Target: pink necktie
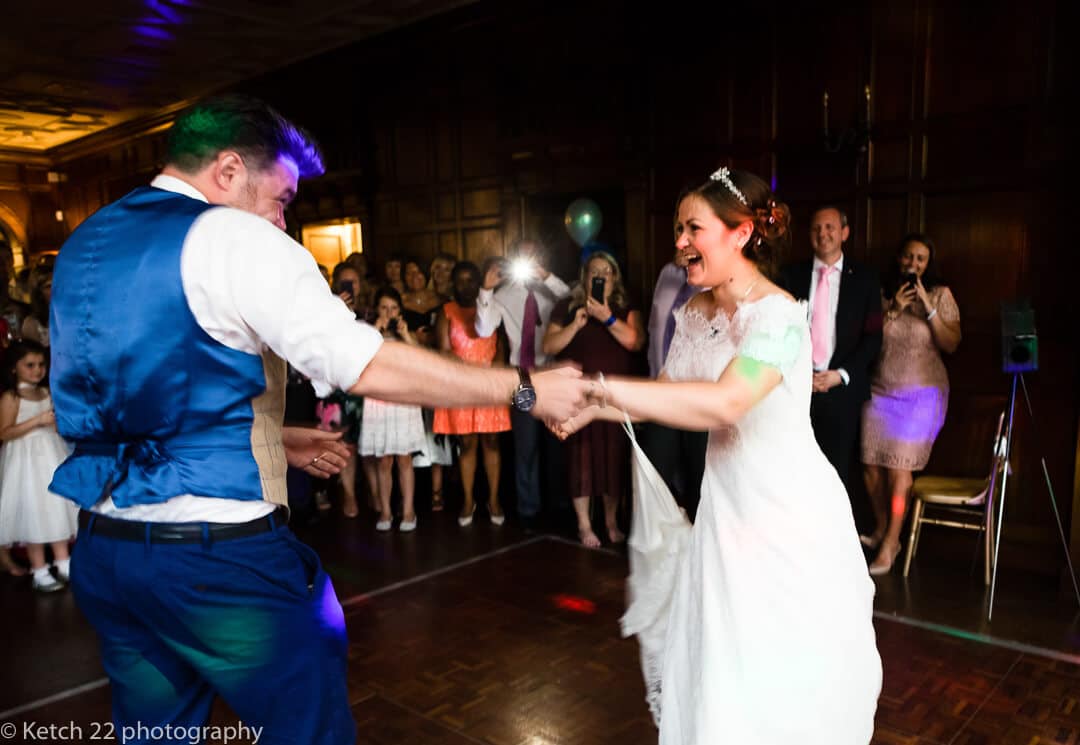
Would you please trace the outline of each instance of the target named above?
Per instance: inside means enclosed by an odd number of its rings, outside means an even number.
[[[820,267],[819,276],[813,306],[813,316],[811,326],[813,365],[816,370],[825,369],[829,361],[830,320],[831,322],[829,276],[833,267]]]

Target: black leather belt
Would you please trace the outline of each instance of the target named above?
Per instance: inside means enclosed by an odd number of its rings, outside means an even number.
[[[79,525],[80,533],[132,541],[156,543],[200,543],[208,538],[211,542],[249,537],[272,531],[286,524],[288,519],[288,509],[279,506],[274,512],[260,518],[242,523],[221,523],[199,522],[177,523],[152,523],[118,519],[84,510],[79,512]]]

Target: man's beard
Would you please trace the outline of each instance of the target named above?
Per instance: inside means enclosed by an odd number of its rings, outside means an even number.
[[[234,199],[229,202],[227,206],[256,214],[257,199],[258,191],[253,179],[249,175],[247,180],[238,192]]]

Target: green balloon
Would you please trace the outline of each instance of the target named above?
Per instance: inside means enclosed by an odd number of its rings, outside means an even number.
[[[598,235],[602,226],[602,215],[599,207],[592,199],[580,198],[573,201],[567,208],[564,218],[565,227],[572,240],[581,248]]]

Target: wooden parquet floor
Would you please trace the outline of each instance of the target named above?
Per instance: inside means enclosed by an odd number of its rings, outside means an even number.
[[[345,602],[350,641],[348,676],[360,743],[368,745],[647,745],[657,740],[644,700],[636,642],[619,638],[618,618],[624,608],[625,557],[606,551],[591,551],[555,537],[533,537],[503,546],[499,551],[348,598]],[[880,618],[875,621],[885,673],[873,744],[880,745],[1080,745],[1080,665]],[[101,686],[1,718],[4,722],[83,723],[84,738],[53,741],[91,742],[89,723],[108,720],[108,688]],[[215,710],[214,721],[222,724],[235,720],[222,705]],[[784,716],[783,702],[777,702],[776,716]],[[4,700],[23,698],[8,691]]]

